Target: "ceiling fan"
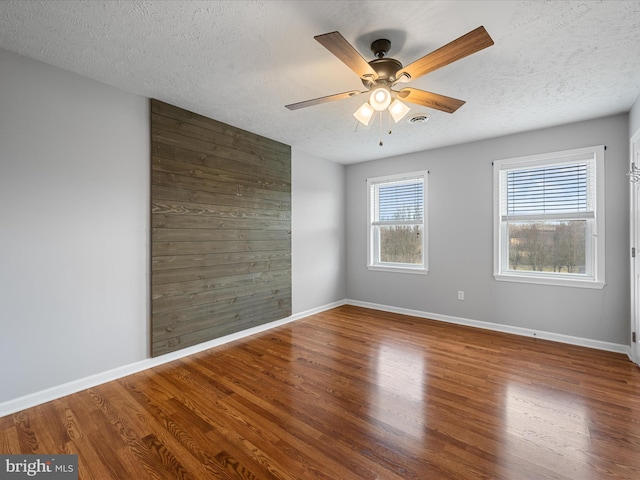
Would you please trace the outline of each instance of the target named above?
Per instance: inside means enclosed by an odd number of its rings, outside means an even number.
[[[395,85],[413,80],[490,46],[495,44],[484,27],[481,26],[413,62],[405,67],[396,59],[385,57],[389,50],[391,43],[386,39],[375,40],[371,45],[371,50],[376,58],[367,62],[345,38],[337,31],[313,37],[359,76],[367,91],[354,90],[287,105],[286,109],[293,110],[347,98],[364,93],[370,93],[369,101],[364,104],[353,115],[367,126],[375,111],[382,111],[388,108],[395,121],[399,121],[410,109],[398,99],[453,114],[465,101],[414,88],[406,87],[399,90],[392,89]]]

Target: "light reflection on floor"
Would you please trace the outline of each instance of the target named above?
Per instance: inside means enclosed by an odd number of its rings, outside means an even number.
[[[422,438],[424,434],[424,423],[416,423],[415,419],[423,416],[415,411],[417,410],[422,413],[426,394],[425,372],[425,362],[423,353],[409,350],[400,346],[388,344],[383,344],[378,349],[375,368],[378,388],[375,392],[375,398],[371,399],[369,411],[370,416],[382,422],[392,426],[396,426],[415,438]]]
[[[591,446],[588,411],[578,396],[539,386],[511,383],[506,386],[506,395],[504,407],[505,415],[505,437],[504,464],[512,463],[514,458],[523,458],[545,469],[557,472],[561,472],[569,478],[578,478],[582,480],[597,479],[592,475],[597,475],[589,465],[589,457]]]

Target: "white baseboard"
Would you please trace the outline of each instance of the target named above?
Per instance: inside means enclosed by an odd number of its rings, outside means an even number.
[[[518,335],[533,337],[569,344],[626,354],[631,358],[629,346],[595,340],[487,322],[396,307],[346,299],[342,301],[336,302],[295,314],[289,317],[262,325],[154,358],[150,358],[40,391],[21,397],[0,403],[0,417],[8,415],[98,385],[111,381],[209,349],[240,339],[346,304],[407,315]]]
[[[5,416],[71,394],[151,368],[209,349],[271,329],[345,304],[344,300],[295,314],[289,317],[258,326],[173,352],[157,357],[146,359],[93,375],[0,403],[0,417]]]
[[[341,306],[346,304],[348,300],[344,299],[344,300],[339,301],[301,312],[290,317],[292,320],[296,320],[310,316],[319,313]]]
[[[426,312],[359,301],[346,299],[346,304],[379,310],[446,322],[506,333],[543,339],[568,344],[625,354],[631,358],[629,346],[596,340],[537,330],[494,323],[475,320],[459,317]]]

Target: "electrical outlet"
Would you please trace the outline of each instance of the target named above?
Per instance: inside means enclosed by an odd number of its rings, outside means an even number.
[[[464,300],[464,291],[458,291],[458,300]]]

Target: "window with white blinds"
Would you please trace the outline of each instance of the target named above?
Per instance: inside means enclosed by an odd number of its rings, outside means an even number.
[[[375,183],[374,187],[377,191],[377,201],[372,203],[375,210],[375,218],[374,223],[381,224],[388,222],[392,223],[421,221],[423,214],[423,178],[418,179],[413,179]]]
[[[541,167],[505,169],[501,171],[501,191],[503,216],[509,219],[524,219],[534,216],[544,216],[548,218],[559,215],[566,217],[593,217],[595,209],[595,160],[567,164],[563,163]]]
[[[405,271],[413,273],[426,273],[427,265],[426,214],[425,204],[427,181],[427,172],[412,173],[367,179],[367,184],[369,209],[368,266],[372,270]]]
[[[494,278],[501,280],[601,288],[604,284],[604,216],[603,193],[604,145],[568,151],[503,160],[494,162],[494,229]]]

